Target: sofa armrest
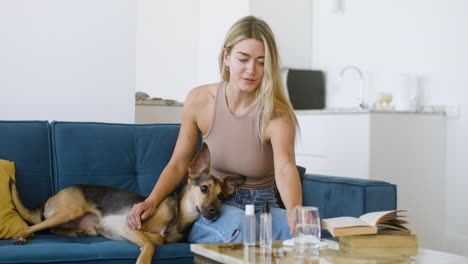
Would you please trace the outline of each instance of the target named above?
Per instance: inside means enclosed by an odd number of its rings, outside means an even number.
[[[303,204],[309,206],[314,206],[319,208],[319,212],[322,219],[341,216],[351,216],[358,217],[363,214],[375,211],[395,210],[397,207],[397,186],[383,181],[372,180],[309,174],[305,174],[302,181],[303,189]]]

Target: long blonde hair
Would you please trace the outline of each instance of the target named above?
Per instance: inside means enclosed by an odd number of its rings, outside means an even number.
[[[221,74],[222,80],[229,81],[230,75],[226,68],[223,55],[225,50],[229,55],[233,47],[239,42],[246,39],[256,39],[263,43],[265,51],[264,70],[264,74],[261,85],[256,91],[256,102],[259,102],[262,106],[260,122],[260,132],[262,139],[265,139],[267,125],[269,120],[273,118],[276,110],[286,111],[294,125],[295,130],[298,128],[298,122],[291,103],[286,95],[281,76],[281,71],[279,55],[273,32],[265,21],[253,16],[247,16],[238,20],[229,30],[224,41],[219,57],[219,69]]]

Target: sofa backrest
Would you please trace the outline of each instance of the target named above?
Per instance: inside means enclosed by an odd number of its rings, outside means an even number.
[[[49,123],[46,121],[0,121],[0,159],[3,159],[15,162],[17,187],[22,200],[25,205],[30,208],[35,208],[41,205],[53,193],[52,182],[50,144]]]
[[[349,216],[358,217],[368,212],[392,210],[397,209],[397,186],[383,181],[376,180],[341,177],[332,177],[323,175],[309,174],[305,174],[302,184],[304,190],[308,191],[303,193],[303,200],[304,204],[318,207],[322,218],[329,218],[341,216]]]
[[[71,185],[79,183],[111,186],[139,193],[146,196],[151,192],[160,174],[172,156],[180,126],[179,124],[155,124],[145,125],[123,124],[95,123],[71,122],[51,122],[52,148],[55,192]]]

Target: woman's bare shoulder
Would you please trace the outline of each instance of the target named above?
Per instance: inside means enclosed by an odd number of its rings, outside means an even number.
[[[288,112],[287,109],[280,107],[275,107],[273,110],[271,115],[270,120],[280,119],[282,118],[286,118],[290,117]]]
[[[275,107],[271,114],[267,127],[267,131],[278,130],[291,129],[295,130],[295,126],[290,112],[286,109],[281,107]]]
[[[200,104],[207,104],[207,102],[209,102],[214,101],[217,91],[217,87],[218,87],[220,83],[211,83],[213,84],[208,84],[196,87],[191,90],[187,96],[186,101],[186,103],[191,104],[199,105]]]

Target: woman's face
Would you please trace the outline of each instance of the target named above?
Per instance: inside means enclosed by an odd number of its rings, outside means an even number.
[[[243,92],[253,92],[260,86],[264,73],[265,50],[262,42],[255,39],[246,39],[237,43],[232,49],[230,54],[224,53],[224,62],[230,69],[230,77],[229,82],[239,88]]]

